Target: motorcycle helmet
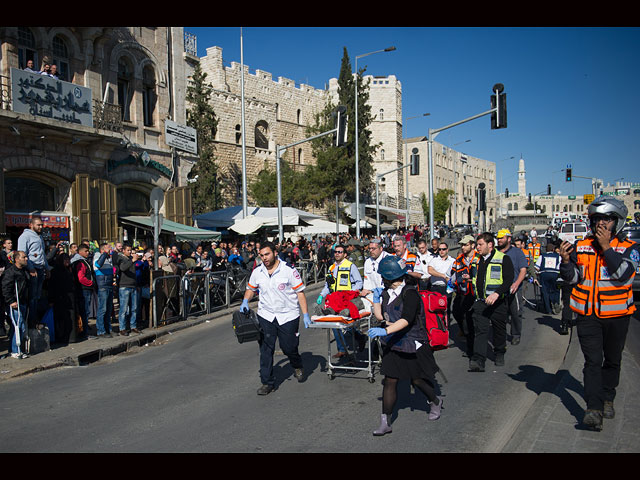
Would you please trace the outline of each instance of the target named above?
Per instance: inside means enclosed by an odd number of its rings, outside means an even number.
[[[587,208],[591,231],[595,232],[597,220],[598,216],[612,216],[616,220],[613,228],[613,232],[616,236],[625,226],[628,209],[623,201],[607,196],[600,196],[595,199]]]

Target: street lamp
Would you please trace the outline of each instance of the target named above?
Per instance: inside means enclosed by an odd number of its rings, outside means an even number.
[[[356,203],[356,238],[360,238],[360,223],[359,200],[359,146],[358,123],[358,67],[357,69],[358,59],[377,53],[387,52],[397,50],[394,46],[383,49],[363,54],[355,57],[355,133],[355,144],[356,148],[355,153],[355,169],[356,181],[355,185]]]
[[[408,230],[409,224],[409,209],[410,211],[409,202],[409,168],[405,172],[405,187],[406,207],[406,211],[405,226]],[[404,125],[407,120],[418,118],[431,115],[429,113],[424,113],[424,114],[416,116],[409,117],[404,119],[403,126],[403,132],[404,130]],[[407,137],[405,137],[405,165],[409,165],[409,159],[407,151]]]

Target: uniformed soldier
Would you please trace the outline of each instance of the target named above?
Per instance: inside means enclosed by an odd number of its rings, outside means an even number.
[[[346,250],[348,254],[347,259],[354,264],[355,264],[359,271],[359,272],[363,272],[364,265],[365,259],[360,249],[361,249],[362,243],[355,238],[353,238],[348,241],[347,245]]]
[[[633,300],[632,284],[640,261],[640,246],[627,238],[623,230],[628,210],[623,202],[614,198],[602,196],[595,199],[587,208],[592,234],[572,245],[568,242],[563,242],[560,248],[561,261],[560,272],[563,279],[574,286],[571,294],[570,307],[577,315],[577,331],[585,362],[583,372],[586,407],[583,424],[599,432],[602,428],[603,417],[609,419],[615,416],[613,404],[619,380],[622,355],[631,316],[636,310]]]

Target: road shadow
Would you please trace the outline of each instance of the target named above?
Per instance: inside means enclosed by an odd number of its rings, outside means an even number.
[[[287,356],[281,353],[277,353],[274,357],[273,373],[275,380],[275,386],[277,387],[284,382],[294,377],[294,370]],[[311,352],[302,352],[301,355],[304,373],[304,381],[306,381],[314,372],[319,371],[321,372],[325,370],[326,358],[319,355],[312,354]]]
[[[560,334],[561,318],[557,318],[548,314],[541,314],[535,319],[538,323],[540,325],[546,326],[552,329],[557,333]]]
[[[554,374],[545,372],[541,367],[530,365],[521,365],[517,374],[507,374],[511,379],[525,383],[526,387],[538,395],[545,393],[550,393],[557,396],[567,410],[577,421],[575,428],[581,430],[586,429],[582,424],[584,413],[584,409],[571,394],[571,391],[583,398],[584,394],[584,388],[581,382],[576,379],[568,370],[563,369]]]

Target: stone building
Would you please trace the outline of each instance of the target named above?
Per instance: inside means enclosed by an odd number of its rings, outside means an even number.
[[[154,187],[160,187],[166,192],[163,210],[165,218],[191,224],[190,194],[185,178],[197,156],[171,147],[166,142],[165,121],[170,120],[181,125],[185,124],[186,66],[197,58],[185,52],[183,29],[179,27],[24,27],[0,27],[0,229],[15,240],[34,212],[43,215],[47,240],[80,241],[84,239],[102,241],[122,240],[128,228],[122,218],[134,215],[148,215],[150,210],[149,194]],[[46,64],[56,64],[59,74],[56,78],[25,70],[30,59],[37,73]]]

